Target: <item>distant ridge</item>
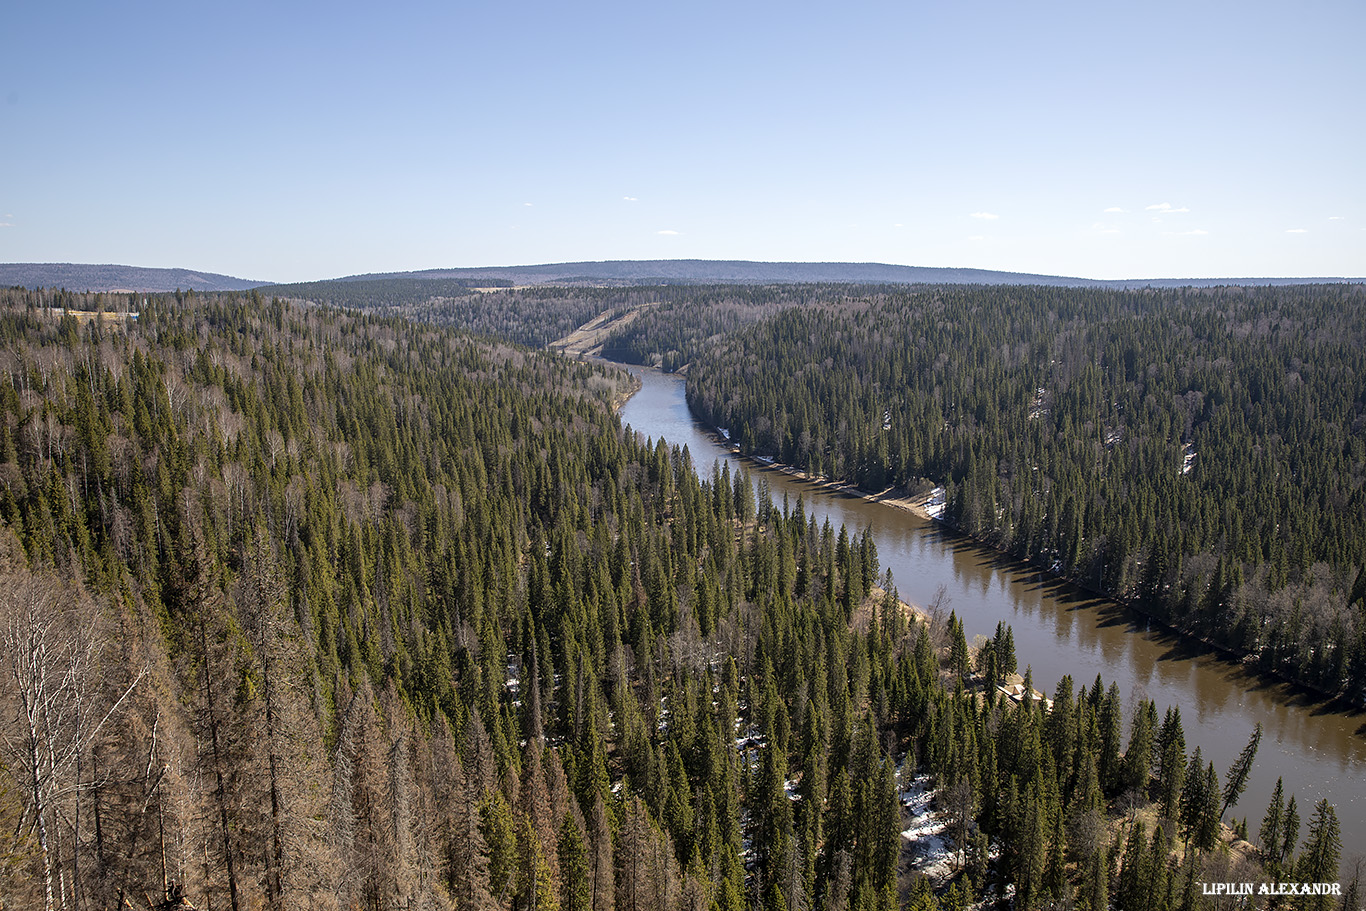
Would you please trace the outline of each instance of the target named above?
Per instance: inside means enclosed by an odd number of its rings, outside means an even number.
[[[217,274],[178,268],[152,268],[110,264],[32,263],[0,263],[0,287],[63,288],[70,291],[98,291],[162,292],[178,290],[221,291],[246,290],[266,283]]]
[[[1359,282],[1364,279],[1326,278],[1245,278],[1096,280],[1083,278],[965,268],[941,268],[872,263],[819,263],[683,260],[641,260],[584,262],[514,266],[472,267],[355,275],[334,280],[344,282],[402,279],[419,280],[486,279],[508,281],[521,285],[550,284],[635,285],[664,284],[752,284],[807,283],[1037,285],[1068,287],[1100,287],[1123,288],[1237,285],[1284,285]]]
[[[73,291],[163,292],[176,290],[233,291],[274,287],[288,289],[325,284],[368,282],[446,282],[453,290],[485,282],[495,286],[548,284],[604,286],[706,284],[796,284],[803,283],[898,284],[1031,285],[1066,287],[1144,288],[1288,285],[1365,282],[1364,278],[1175,278],[1108,280],[967,268],[922,267],[879,263],[816,263],[737,261],[684,259],[601,261],[510,266],[467,267],[361,274],[294,285],[281,285],[207,272],[176,268],[154,268],[109,264],[35,263],[0,263],[0,286],[63,288]]]

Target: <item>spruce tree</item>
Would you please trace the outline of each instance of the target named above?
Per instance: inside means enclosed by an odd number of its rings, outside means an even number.
[[[1283,867],[1287,866],[1294,856],[1295,849],[1299,842],[1300,818],[1297,808],[1295,795],[1293,793],[1288,801],[1283,819],[1281,841],[1277,863]]]
[[[1236,803],[1245,787],[1262,735],[1262,726],[1258,722],[1246,745],[1232,765],[1226,777],[1223,795],[1223,801],[1219,814],[1221,819],[1228,808]]]
[[[1326,799],[1321,799],[1316,805],[1309,825],[1305,847],[1296,865],[1296,876],[1302,883],[1329,883],[1338,881],[1341,850],[1340,828],[1334,809]],[[1336,903],[1331,895],[1310,896],[1307,906],[1318,911],[1326,911]]]
[[[1279,776],[1259,830],[1258,843],[1262,858],[1267,864],[1278,864],[1281,855],[1282,829],[1284,808],[1283,780]]]

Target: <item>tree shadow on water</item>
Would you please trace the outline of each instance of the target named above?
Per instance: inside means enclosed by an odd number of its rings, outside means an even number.
[[[955,553],[1017,576],[1010,581],[1020,592],[1048,600],[1067,612],[1096,612],[1096,627],[1102,629],[1123,629],[1143,636],[1161,650],[1155,659],[1160,662],[1193,662],[1222,677],[1230,687],[1249,693],[1258,693],[1283,705],[1314,717],[1339,716],[1350,725],[1361,719],[1352,733],[1366,739],[1366,692],[1359,701],[1329,696],[1252,665],[1245,664],[1240,655],[1179,629],[1131,604],[1116,601],[1003,552],[936,522],[923,531]]]

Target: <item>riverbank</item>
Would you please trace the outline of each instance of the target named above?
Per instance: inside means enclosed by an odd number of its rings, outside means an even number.
[[[1306,698],[1332,711],[1361,712],[1364,706],[1342,694],[1327,692],[1278,669],[1261,666],[1253,656],[1155,613],[1141,601],[1096,588],[1081,580],[1064,575],[1044,563],[1027,560],[1000,548],[989,539],[973,535],[942,520],[943,499],[937,499],[932,510],[929,502],[944,489],[937,487],[923,495],[908,496],[904,489],[894,486],[878,491],[869,491],[845,481],[814,473],[768,458],[742,452],[725,432],[698,422],[689,409],[689,416],[709,440],[735,457],[759,469],[777,472],[816,491],[834,496],[851,497],[905,511],[925,520],[939,522],[943,529],[991,552],[999,560],[1019,565],[1111,603],[1130,614],[1136,626],[1159,627],[1170,636],[1188,643],[1191,648],[1207,650],[1248,677],[1280,683],[1297,690],[1297,698]],[[649,370],[662,376],[669,375],[655,368],[642,366],[637,369]]]
[[[933,518],[924,505],[931,495],[915,497],[907,496],[904,491],[894,486],[879,492],[871,492],[851,484],[824,476],[814,475],[795,467],[775,462],[763,462],[746,455],[737,454],[765,468],[771,468],[799,481],[813,486],[827,493],[858,497],[866,501],[904,510],[927,520]]]
[[[935,492],[911,498],[894,486],[875,494],[845,482],[809,473],[796,467],[743,453],[714,431],[708,433],[718,445],[729,446],[734,455],[763,469],[771,469],[831,495],[849,496],[907,511],[925,520],[940,522],[945,530],[989,551],[998,559],[1019,564],[1053,579],[1059,584],[1068,585],[1111,603],[1128,612],[1148,626],[1157,626],[1173,637],[1184,641],[1193,647],[1207,649],[1223,661],[1251,677],[1283,684],[1331,711],[1360,713],[1364,706],[1339,693],[1331,693],[1306,683],[1276,669],[1260,666],[1253,655],[1240,651],[1200,633],[1183,627],[1151,611],[1140,601],[1115,595],[1059,573],[1047,566],[1020,558],[982,538],[964,531],[932,514],[925,506]],[[1361,732],[1366,735],[1366,724]]]
[[[925,506],[933,493],[918,496],[908,496],[903,489],[892,485],[881,491],[868,491],[847,482],[821,475],[815,475],[791,465],[757,457],[741,452],[715,428],[709,428],[704,432],[716,446],[730,449],[735,456],[763,469],[771,469],[827,493],[854,497],[906,511],[926,520],[935,519]],[[549,350],[580,359],[611,365],[620,369],[632,378],[630,389],[613,397],[612,410],[619,414],[624,406],[643,384],[634,371],[649,371],[664,376],[670,375],[656,367],[623,363],[604,358],[596,351],[576,351],[565,347],[565,339],[548,345]],[[610,311],[601,315],[584,330],[609,317]],[[679,376],[686,375],[686,366],[675,372]]]
[[[609,404],[613,414],[620,415],[622,410],[629,401],[642,388],[642,382],[639,377],[628,371],[624,371],[630,380],[626,388],[614,394]],[[603,363],[615,363],[608,361],[599,361]]]
[[[897,603],[899,611],[913,624],[923,624],[927,627],[932,626],[933,618],[926,610],[903,599],[898,596]],[[880,586],[875,585],[870,588],[863,604],[859,607],[860,612],[867,614],[870,620],[873,606],[881,602],[888,592]]]
[[[720,446],[688,410],[682,377],[631,367],[643,386],[622,411],[622,420],[643,435],[689,447],[697,474],[707,479],[716,460],[729,461],[732,475],[743,466],[755,484],[763,483],[778,502],[804,497],[807,515],[818,523],[872,532],[881,568],[892,572],[901,600],[927,606],[939,601],[945,618],[951,608],[964,623],[969,645],[980,635],[989,638],[999,622],[1012,626],[1020,667],[1032,667],[1035,686],[1050,693],[1063,675],[1088,683],[1098,676],[1117,685],[1126,702],[1138,695],[1181,710],[1188,746],[1200,745],[1204,757],[1222,771],[1232,764],[1257,723],[1263,723],[1266,736],[1247,790],[1232,813],[1259,821],[1278,777],[1292,783],[1301,807],[1326,799],[1338,809],[1344,843],[1366,844],[1366,798],[1361,789],[1366,770],[1366,715],[1332,710],[1295,688],[1251,674],[1249,669],[1139,616],[1113,600],[1097,598],[1061,578],[957,533],[949,525],[928,523],[905,508],[882,509],[867,492],[837,491],[838,483],[824,488],[779,470],[757,471],[754,461],[740,458],[729,446]]]
[[[939,522],[943,529],[991,552],[995,559],[1026,567],[1030,570],[1109,602],[1132,615],[1135,620],[1141,619],[1146,627],[1158,626],[1172,637],[1212,652],[1223,662],[1251,677],[1281,683],[1331,710],[1359,713],[1362,707],[1339,695],[1322,691],[1275,670],[1257,666],[1248,660],[1249,656],[1200,634],[1182,627],[1149,611],[1141,602],[1116,596],[1056,572],[1050,567],[1026,560],[1001,549],[990,542],[942,521],[939,515],[930,511],[926,504],[943,488],[937,488],[923,495],[909,497],[903,489],[893,486],[877,492],[865,490],[845,481],[811,473],[791,465],[744,453],[726,435],[696,420],[689,409],[689,415],[706,437],[717,446],[727,450],[735,457],[761,470],[777,472],[816,491],[834,496],[851,497],[905,511],[925,520]],[[634,369],[647,370],[662,376],[668,375],[657,368],[630,364]],[[628,369],[637,390],[642,385],[639,378]],[[602,360],[624,368],[629,366]]]
[[[1188,657],[1204,652],[1244,677],[1252,685],[1280,684],[1286,687],[1298,703],[1315,706],[1316,710],[1345,713],[1359,717],[1366,708],[1366,693],[1362,694],[1360,703],[1353,701],[1347,694],[1330,692],[1307,683],[1277,669],[1265,667],[1257,662],[1256,655],[1219,642],[1200,632],[1184,627],[1153,611],[1140,599],[1116,595],[1060,573],[1051,567],[1021,557],[1003,549],[986,539],[964,531],[953,524],[942,522],[945,531],[989,552],[993,559],[1021,566],[1050,578],[1058,585],[1068,586],[1111,604],[1130,615],[1133,620],[1141,620],[1146,631],[1156,628],[1186,647]],[[1366,723],[1356,733],[1366,738]]]

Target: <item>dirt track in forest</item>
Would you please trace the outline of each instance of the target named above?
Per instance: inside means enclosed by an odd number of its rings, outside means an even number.
[[[633,308],[623,313],[616,309],[605,311],[567,335],[549,344],[548,349],[573,357],[591,357],[599,355],[607,335],[614,330],[630,324],[645,308],[657,306],[657,303],[646,303]]]

